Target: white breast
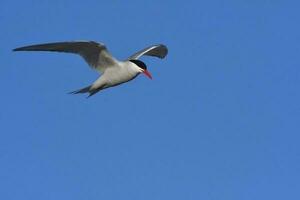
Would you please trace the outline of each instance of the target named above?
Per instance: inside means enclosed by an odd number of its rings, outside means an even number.
[[[126,62],[119,62],[117,66],[110,67],[105,70],[101,77],[97,78],[99,79],[95,81],[93,85],[94,87],[98,87],[102,85],[105,85],[105,87],[110,87],[121,84],[125,82],[129,81],[136,77],[138,74],[142,72],[140,68],[136,65],[133,63],[129,61],[124,61]]]

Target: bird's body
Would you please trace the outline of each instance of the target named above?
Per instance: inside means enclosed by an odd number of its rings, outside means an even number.
[[[104,44],[93,42],[78,41],[76,42],[63,42],[51,43],[27,46],[14,49],[14,51],[54,51],[59,52],[74,53],[78,54],[83,57],[90,66],[97,71],[102,74],[94,83],[87,87],[71,92],[72,94],[85,93],[89,93],[89,96],[91,96],[103,89],[115,86],[129,81],[133,79],[141,73],[143,73],[150,78],[152,78],[150,74],[147,70],[146,65],[142,61],[138,60],[141,56],[145,55],[158,57],[163,59],[167,54],[167,50],[166,46],[162,45],[154,45],[144,49],[138,52],[131,56],[125,61],[120,61],[114,58],[108,51]]]
[[[120,84],[127,82],[135,78],[138,74],[142,72],[140,68],[136,65],[133,63],[129,61],[121,61],[108,68],[102,72],[102,75],[90,86],[89,90],[92,91],[97,91],[97,92],[103,89],[119,85]],[[72,93],[80,93],[80,89],[79,91],[75,91]]]

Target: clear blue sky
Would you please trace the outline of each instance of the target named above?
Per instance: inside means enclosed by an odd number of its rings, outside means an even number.
[[[166,200],[199,199],[220,200],[300,199],[300,129],[299,125],[300,115],[300,54],[299,1],[275,0],[181,1],[123,1],[119,0],[107,1],[53,1],[31,0],[25,1],[1,0],[0,7],[1,42],[0,55],[0,88],[1,92],[0,121],[0,199],[5,200]],[[93,40],[103,42],[117,58],[124,59],[136,51],[151,44],[164,43],[169,47],[169,54],[165,60],[144,58],[154,78],[152,81],[143,76],[121,86],[103,91],[89,99],[81,95],[68,95],[67,92],[83,87],[94,81],[98,75],[88,67],[80,57],[69,54],[30,52],[11,52],[13,48],[30,44],[70,40]]]

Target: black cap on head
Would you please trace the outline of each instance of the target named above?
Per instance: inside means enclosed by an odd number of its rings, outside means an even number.
[[[129,60],[138,66],[139,67],[145,70],[147,69],[147,67],[145,63],[139,60]]]

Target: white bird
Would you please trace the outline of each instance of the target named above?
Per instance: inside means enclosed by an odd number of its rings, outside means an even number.
[[[72,41],[70,42],[61,42],[41,44],[26,46],[14,49],[13,51],[52,51],[59,52],[74,53],[80,55],[87,62],[89,66],[97,71],[102,74],[95,82],[88,86],[78,90],[71,92],[71,94],[85,93],[89,93],[89,97],[93,95],[101,90],[121,84],[129,81],[137,77],[140,73],[144,73],[144,74],[151,79],[153,78],[147,68],[146,64],[139,59],[142,55],[148,56],[152,56],[157,57],[162,59],[167,55],[168,51],[167,47],[163,44],[153,45],[141,50],[134,54],[124,61],[120,61],[113,57],[109,52],[104,44],[91,41]]]

